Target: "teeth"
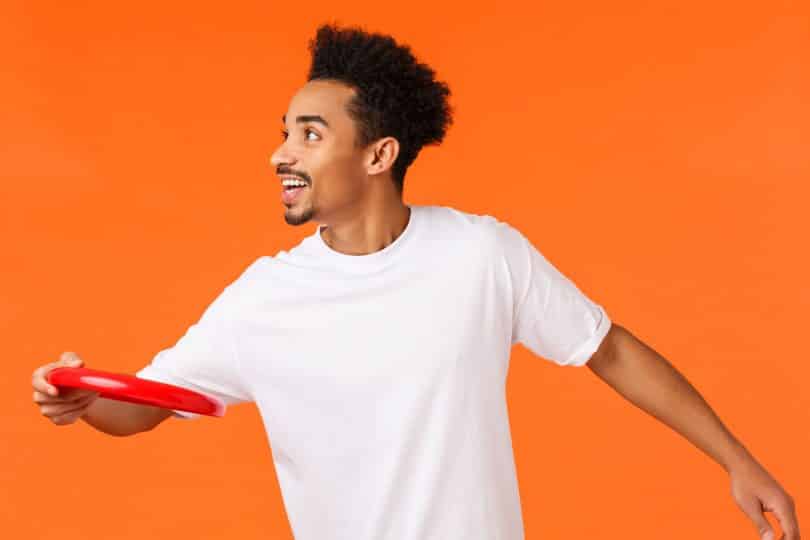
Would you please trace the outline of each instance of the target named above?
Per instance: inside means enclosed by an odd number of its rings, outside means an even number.
[[[284,179],[286,180],[282,180],[282,185],[285,186],[304,186],[308,185],[304,181],[296,179]]]

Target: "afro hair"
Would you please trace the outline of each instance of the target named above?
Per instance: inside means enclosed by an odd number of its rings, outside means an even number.
[[[398,44],[391,36],[367,32],[358,27],[339,28],[335,23],[320,25],[314,38],[309,43],[312,60],[307,80],[337,80],[355,89],[355,95],[346,108],[355,123],[358,135],[355,145],[362,148],[383,137],[390,136],[399,141],[399,153],[392,167],[392,177],[398,192],[402,193],[405,174],[423,146],[441,143],[452,120],[452,110],[448,102],[450,90],[446,83],[435,80],[435,72],[428,65],[418,62],[407,45]]]

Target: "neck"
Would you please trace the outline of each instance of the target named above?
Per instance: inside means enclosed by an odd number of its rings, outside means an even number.
[[[325,243],[333,250],[349,255],[367,255],[383,249],[397,239],[402,234],[409,221],[411,211],[398,194],[365,206],[353,215],[341,220],[324,224],[320,234]]]

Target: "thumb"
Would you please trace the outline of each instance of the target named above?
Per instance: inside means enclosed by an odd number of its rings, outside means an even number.
[[[65,365],[71,367],[78,367],[84,364],[81,359],[76,353],[72,352],[64,352],[60,358],[60,364]]]
[[[742,511],[753,521],[761,540],[774,540],[775,536],[773,529],[763,514],[763,510],[759,500],[755,497],[748,498],[740,504]]]

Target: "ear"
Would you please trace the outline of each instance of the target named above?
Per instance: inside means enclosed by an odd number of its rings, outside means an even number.
[[[385,137],[375,142],[370,148],[370,153],[366,164],[368,176],[379,174],[391,168],[396,160],[399,153],[399,143],[394,137]]]

